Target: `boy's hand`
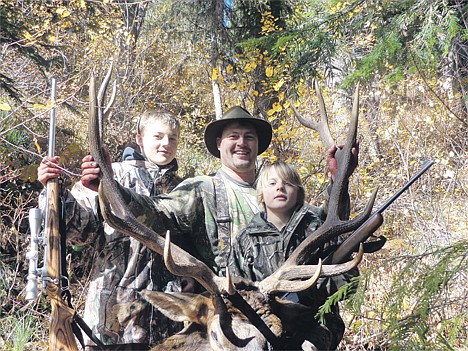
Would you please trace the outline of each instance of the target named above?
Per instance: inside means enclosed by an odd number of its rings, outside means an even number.
[[[46,186],[47,181],[50,179],[58,178],[63,171],[61,169],[56,167],[56,165],[59,165],[59,156],[55,156],[51,158],[49,157],[44,157],[40,164],[38,168],[38,179],[40,183],[44,186]]]
[[[87,155],[82,159],[82,163],[81,168],[82,169],[81,176],[81,181],[84,186],[89,189],[97,192],[99,185],[99,180],[100,168],[98,164],[96,163],[91,155]]]

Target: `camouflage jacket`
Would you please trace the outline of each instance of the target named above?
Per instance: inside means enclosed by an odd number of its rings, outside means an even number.
[[[86,188],[79,182],[69,191],[64,192],[66,215],[67,243],[75,245],[93,245],[94,255],[94,262],[89,284],[83,318],[96,336],[106,345],[138,343],[147,344],[156,344],[180,329],[180,325],[171,321],[152,308],[138,303],[138,292],[144,289],[162,291],[169,281],[176,279],[166,269],[161,256],[154,253],[136,240],[115,230],[101,220],[98,210],[97,193]],[[112,164],[115,180],[123,186],[141,194],[152,196],[160,194],[162,190],[169,191],[181,182],[176,174],[177,164],[175,160],[167,168],[161,169],[156,165],[141,158],[128,160]],[[86,340],[86,345],[95,345],[90,340]]]
[[[233,254],[232,260],[236,274],[254,281],[260,281],[274,273],[304,239],[310,233],[320,226],[323,222],[325,214],[321,208],[305,204],[301,207],[297,208],[286,225],[282,230],[278,230],[276,226],[266,220],[266,212],[257,213],[249,225],[240,232],[233,245]],[[316,261],[319,256],[317,250],[311,259]],[[317,262],[308,262],[312,264]]]
[[[287,225],[282,230],[278,230],[273,224],[267,221],[265,212],[257,213],[249,225],[239,233],[233,245],[233,253],[231,263],[237,275],[255,281],[260,281],[272,274],[276,271],[304,239],[315,231],[323,222],[326,215],[323,208],[305,204],[296,208]],[[340,236],[325,243],[311,253],[308,260],[305,264],[317,264],[319,259],[325,259],[344,239]],[[334,288],[328,283],[327,290],[328,295],[334,293],[338,287],[349,281],[349,276],[345,279],[341,276],[331,278],[335,281]],[[319,288],[327,279],[320,279]]]
[[[230,237],[229,243],[235,238],[238,232],[248,224],[258,210],[258,205],[255,190],[251,184],[234,180],[222,170],[219,170],[215,176],[199,176],[187,179],[181,183],[170,193],[150,198],[138,194],[122,187],[127,204],[134,215],[142,222],[160,234],[164,234],[166,230],[171,230],[171,236],[179,237],[179,241],[187,243],[191,248],[190,252],[203,261],[218,274],[224,268],[220,261],[220,253],[227,249],[222,244],[218,227],[218,206],[227,206],[230,219],[229,223]],[[227,205],[217,198],[215,187],[216,178],[221,180],[225,187]]]

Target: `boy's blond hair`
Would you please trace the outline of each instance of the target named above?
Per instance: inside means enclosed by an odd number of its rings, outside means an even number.
[[[296,205],[302,204],[305,200],[305,190],[300,177],[297,171],[287,163],[280,161],[274,163],[265,165],[263,169],[257,179],[256,190],[257,194],[258,202],[264,206],[265,206],[264,202],[263,189],[267,183],[270,172],[274,169],[277,173],[281,180],[290,184],[297,187],[298,191],[297,197],[297,201]]]
[[[178,135],[180,135],[180,123],[177,117],[172,113],[164,109],[158,108],[154,109],[148,110],[141,114],[138,120],[136,130],[137,134],[144,135],[145,126],[150,123],[159,121],[168,125],[171,129],[176,130]]]

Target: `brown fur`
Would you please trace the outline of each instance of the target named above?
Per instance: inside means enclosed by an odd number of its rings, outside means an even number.
[[[212,298],[207,295],[184,293],[168,293],[149,291],[143,291],[140,295],[168,317],[177,321],[191,322],[184,330],[165,340],[162,344],[154,346],[150,351],[169,350],[233,350],[260,350],[269,348],[265,338],[247,319],[247,318],[227,301],[227,309],[232,322],[231,326],[236,338],[240,340],[243,346],[235,346],[229,341],[221,327],[220,316],[215,310]],[[262,318],[276,336],[281,337],[288,327],[294,328],[298,322],[298,318],[306,314],[311,315],[311,311],[308,307],[295,303],[278,299],[270,300],[257,290],[240,291],[244,299]]]

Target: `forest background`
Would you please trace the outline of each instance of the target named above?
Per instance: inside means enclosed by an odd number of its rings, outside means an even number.
[[[68,171],[65,181],[70,185],[79,180],[80,161],[87,152],[87,108],[89,76],[93,70],[101,80],[111,60],[114,64],[114,77],[117,82],[117,100],[104,135],[114,160],[119,160],[124,147],[133,141],[136,114],[153,106],[165,107],[180,116],[183,132],[178,158],[182,177],[210,173],[220,165],[205,150],[202,137],[205,125],[233,104],[240,104],[274,124],[273,144],[259,162],[283,159],[297,167],[306,185],[310,203],[320,203],[327,177],[324,160],[325,150],[317,133],[302,126],[293,115],[292,104],[306,119],[319,120],[319,108],[313,81],[320,84],[328,111],[330,127],[338,143],[343,141],[350,114],[352,91],[360,83],[360,164],[351,179],[352,214],[361,211],[374,188],[378,187],[378,207],[418,171],[425,160],[434,160],[436,164],[384,213],[385,221],[378,233],[389,240],[380,252],[367,255],[361,265],[362,276],[357,291],[341,303],[348,328],[340,350],[460,350],[468,348],[467,180],[468,50],[468,1],[374,0],[345,1],[249,0],[125,0],[117,1],[65,0],[0,0],[0,211],[0,350],[41,350],[47,346],[48,302],[43,294],[35,301],[24,300],[28,261],[25,256],[29,246],[28,209],[36,206],[41,185],[37,182],[37,165],[47,153],[51,77],[57,78],[56,133],[56,152]],[[67,256],[75,308],[82,309],[93,258],[92,248],[69,247]]]

